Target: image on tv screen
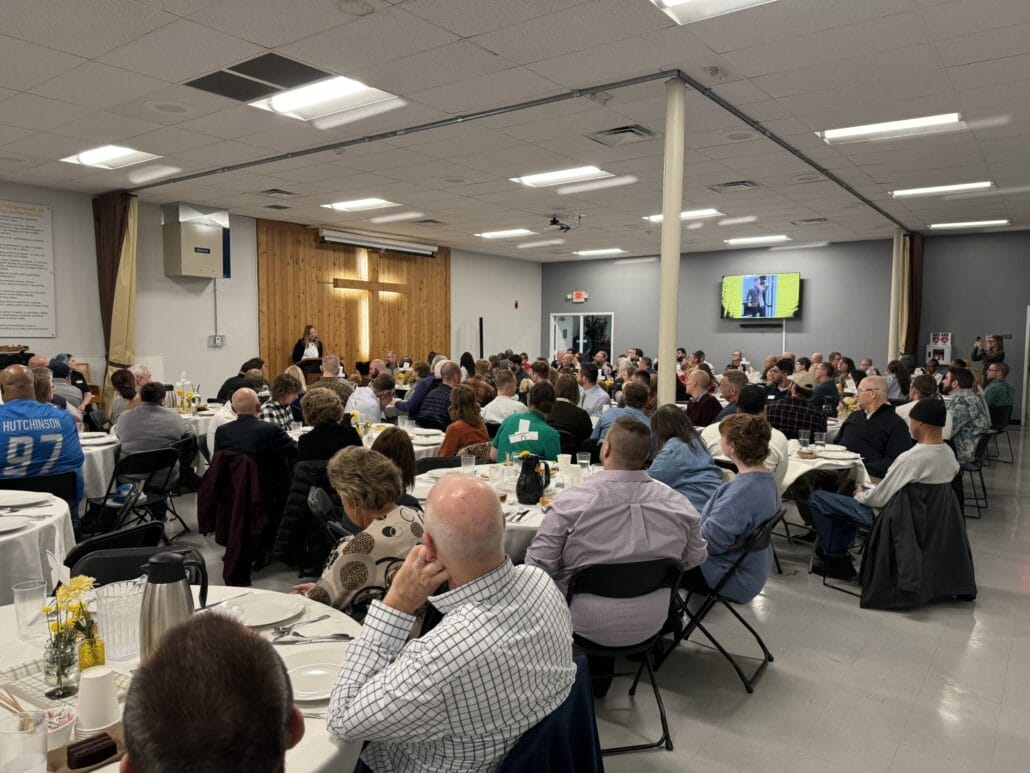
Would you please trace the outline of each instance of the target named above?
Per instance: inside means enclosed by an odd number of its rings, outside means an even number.
[[[800,273],[771,273],[769,274],[752,274],[723,277],[721,295],[722,317],[728,319],[794,319],[800,315]]]

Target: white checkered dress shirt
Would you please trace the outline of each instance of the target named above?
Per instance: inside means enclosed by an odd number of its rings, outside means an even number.
[[[285,405],[274,401],[268,401],[263,405],[258,418],[261,420],[277,425],[285,431],[290,431],[293,419],[292,409],[289,405]]]
[[[406,642],[415,618],[373,601],[359,637],[350,645],[331,697],[327,726],[331,734],[343,740],[369,739],[362,758],[377,773],[393,771],[493,771],[521,735],[560,705],[571,690],[576,671],[572,658],[572,628],[566,603],[552,580],[538,568],[512,565],[508,558],[496,570],[454,590],[430,598],[430,602],[445,615],[440,623],[422,638]]]

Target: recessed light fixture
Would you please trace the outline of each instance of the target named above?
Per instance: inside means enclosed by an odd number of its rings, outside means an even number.
[[[573,254],[584,257],[597,256],[605,256],[610,255],[623,254],[625,250],[618,248],[605,248],[603,249],[598,249],[574,251]]]
[[[993,220],[971,221],[929,224],[929,228],[933,230],[950,229],[967,229],[1006,226],[1011,225],[1010,220],[1006,219],[995,219]]]
[[[182,168],[168,165],[151,165],[132,171],[127,174],[128,180],[135,185],[143,184],[174,175],[182,171]]]
[[[612,173],[602,170],[595,166],[580,167],[535,174],[509,179],[513,182],[533,187],[545,187],[562,184],[613,177]]]
[[[891,192],[891,196],[895,198],[905,198],[929,196],[944,195],[952,193],[981,190],[992,188],[994,184],[990,181],[981,181],[976,182],[895,190]]]
[[[843,143],[859,141],[886,139],[958,130],[966,127],[959,112],[944,114],[826,130],[815,132],[827,144]]]
[[[140,151],[127,147],[112,145],[107,145],[88,150],[75,155],[60,159],[64,162],[111,170],[119,169],[136,164],[160,158],[161,156]]]
[[[757,221],[757,216],[743,216],[741,217],[726,218],[718,222],[718,226],[728,226],[746,224]]]
[[[565,239],[558,238],[556,239],[543,240],[523,243],[517,245],[517,249],[526,249],[550,246],[560,245],[565,243]]]
[[[504,239],[537,234],[538,232],[523,228],[510,229],[473,234],[485,239]]]
[[[377,224],[419,219],[424,217],[424,213],[411,211],[393,214],[383,215],[370,218],[370,222]]]
[[[684,211],[680,213],[680,221],[693,220],[721,216],[725,214],[714,208],[701,209]],[[662,213],[645,216],[642,218],[652,223],[662,223],[664,218]]]
[[[379,198],[367,198],[355,200],[335,202],[321,205],[322,207],[344,212],[356,212],[384,208],[399,206],[399,204]]]
[[[326,128],[400,107],[407,103],[395,95],[368,86],[358,81],[340,76],[336,76],[275,94],[249,103],[250,106],[304,121],[329,120],[318,128]]]
[[[629,265],[656,262],[660,259],[657,257],[645,257],[641,258],[619,259],[613,262],[616,265]]]
[[[625,175],[566,185],[557,188],[555,192],[560,195],[564,195],[573,194],[633,184],[639,181],[637,177],[630,175]]]
[[[831,242],[825,241],[793,245],[786,245],[773,247],[769,247],[769,251],[784,251],[789,250],[794,251],[798,250],[820,248],[828,246]]]
[[[697,221],[695,222],[689,223],[686,227],[687,230],[698,230],[704,227],[704,222]]]
[[[776,0],[650,0],[654,5],[679,24],[683,25],[774,2]]]
[[[773,243],[791,241],[790,237],[783,235],[768,235],[766,236],[741,237],[724,240],[724,243],[735,246],[740,245],[747,245]]]

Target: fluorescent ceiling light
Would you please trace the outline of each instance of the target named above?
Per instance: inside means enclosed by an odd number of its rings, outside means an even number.
[[[602,170],[595,166],[581,167],[529,175],[509,179],[513,182],[520,183],[532,187],[544,187],[566,183],[572,183],[614,177],[612,173]]]
[[[896,190],[891,192],[891,196],[895,198],[903,198],[942,195],[953,193],[988,189],[993,187],[993,183],[989,181],[976,182],[946,185]]]
[[[786,245],[773,247],[769,247],[769,251],[785,251],[789,250],[794,251],[806,249],[820,248],[829,246],[830,242],[826,241],[815,242],[793,245]]]
[[[310,122],[313,127],[320,130],[326,130],[365,119],[406,106],[408,102],[398,97],[393,97],[316,118]]]
[[[370,114],[402,106],[406,103],[394,95],[381,90],[369,87],[358,81],[340,76],[336,76],[275,94],[270,97],[250,102],[250,106],[300,120],[309,121],[340,116],[340,121],[319,124],[317,128],[326,128],[359,119],[351,115],[339,115],[363,110],[359,117],[368,117],[369,106],[380,106]]]
[[[320,239],[324,242],[399,252],[431,256],[435,254],[438,249],[436,245],[421,244],[394,239],[388,239],[374,235],[353,233],[321,228],[319,232]]]
[[[370,218],[370,222],[377,224],[419,219],[424,217],[424,213],[411,211],[407,212],[377,216]]]
[[[163,156],[143,152],[127,147],[112,145],[107,145],[88,150],[75,155],[60,159],[60,161],[110,170],[117,169],[160,158]]]
[[[695,222],[689,223],[686,227],[687,230],[698,230],[704,227],[704,222]]]
[[[613,262],[616,265],[626,265],[646,263],[656,262],[660,259],[656,257],[647,257],[643,258],[619,259]]]
[[[746,224],[757,221],[757,216],[744,216],[742,217],[727,218],[719,221],[717,226],[728,226]]]
[[[993,219],[995,220],[972,221],[957,222],[930,224],[929,228],[933,230],[944,229],[966,229],[1003,226],[1010,226],[1010,220],[1006,219]]]
[[[966,127],[959,112],[944,114],[826,130],[815,133],[828,144],[884,139],[958,130]]]
[[[517,249],[525,249],[549,246],[553,246],[560,245],[565,243],[565,239],[559,238],[555,239],[551,239],[522,243],[517,245]]]
[[[484,232],[473,235],[486,239],[503,239],[537,234],[538,232],[523,228]]]
[[[575,251],[573,254],[580,256],[602,256],[620,254],[624,253],[625,250],[618,248],[607,248],[603,249],[596,249]]]
[[[680,213],[680,221],[693,220],[721,216],[725,214],[714,208],[701,209],[684,211]],[[664,218],[662,213],[645,216],[642,218],[652,223],[662,223]]]
[[[724,240],[724,243],[731,245],[745,245],[771,243],[791,241],[790,237],[783,235],[769,235],[765,236],[741,237]]]
[[[622,186],[632,184],[637,182],[638,178],[631,175],[615,177],[567,185],[558,188],[554,191],[560,195],[568,195],[596,190]]]
[[[762,5],[768,3],[775,2],[775,0],[650,0],[654,5],[679,24],[683,25]]]
[[[322,207],[345,212],[356,212],[384,208],[399,206],[399,204],[379,198],[366,198],[357,200],[336,202],[328,204],[321,205]]]
[[[168,165],[154,165],[141,168],[128,173],[127,178],[134,184],[142,184],[173,175],[183,171],[182,168]]]

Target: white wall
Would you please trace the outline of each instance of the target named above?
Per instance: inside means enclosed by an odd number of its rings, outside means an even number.
[[[484,352],[487,356],[509,348],[517,352],[525,351],[535,356],[540,340],[541,298],[541,265],[537,263],[452,249],[451,257],[451,357],[456,360],[464,350],[479,358],[478,318],[484,317]]]
[[[156,378],[173,384],[184,369],[192,382],[200,384],[203,397],[214,396],[224,379],[236,374],[241,363],[258,354],[257,268],[256,227],[253,218],[232,216],[230,220],[231,236],[231,279],[170,278],[164,275],[160,206],[140,202],[137,264],[136,341],[137,361],[149,363]],[[218,331],[226,337],[226,346],[221,349],[207,349],[207,337],[215,332],[214,295],[217,282]]]
[[[0,344],[25,344],[34,352],[49,357],[61,352],[71,352],[80,361],[88,362],[95,377],[102,377],[104,360],[103,334],[99,308],[98,286],[91,195],[9,183],[0,180],[0,199],[49,206],[52,212],[56,310],[56,338],[0,339]]]

